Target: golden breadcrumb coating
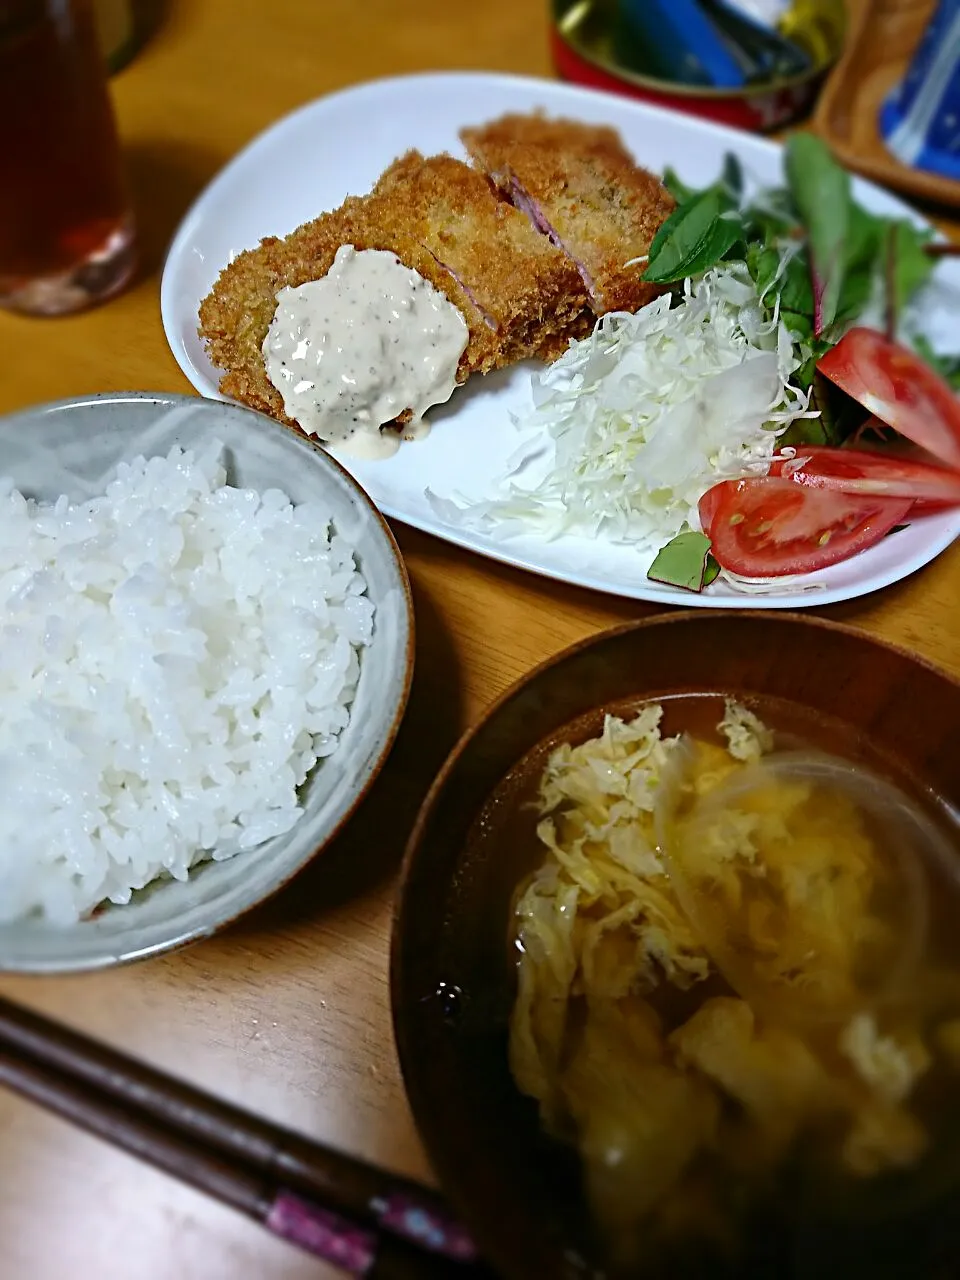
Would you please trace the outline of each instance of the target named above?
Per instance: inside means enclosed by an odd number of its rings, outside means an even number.
[[[282,397],[268,377],[261,348],[276,310],[278,291],[322,278],[329,270],[339,247],[349,244],[358,249],[389,250],[439,290],[463,313],[470,337],[457,369],[457,382],[463,382],[472,372],[495,367],[495,344],[488,324],[457,281],[436,261],[432,254],[395,224],[382,228],[365,217],[361,202],[350,202],[351,208],[324,214],[284,238],[268,237],[256,248],[242,252],[222,271],[210,294],[201,302],[199,330],[212,361],[223,373],[219,383],[220,392],[293,426],[297,425],[284,414]]]
[[[490,175],[449,155],[426,157],[412,150],[391,164],[368,195],[348,198],[340,208],[308,222],[284,238],[269,237],[227,265],[199,309],[199,330],[211,360],[221,371],[220,392],[297,427],[284,413],[282,398],[267,376],[261,347],[273,319],[278,290],[323,278],[341,245],[389,251],[438,289],[464,316],[470,336],[457,370],[457,381],[533,356],[552,361],[593,327],[594,315],[613,309],[636,310],[659,291],[639,281],[642,266],[624,267],[628,259],[641,255],[673,203],[659,181],[635,165],[613,130],[534,116],[511,116],[462,134],[473,157]]]
[[[485,177],[462,161],[445,154],[426,158],[414,149],[391,164],[362,205],[379,227],[400,226],[422,244],[455,276],[498,334],[495,365],[504,365],[558,347],[562,351],[573,334],[582,331],[581,318],[589,315],[586,293],[574,263],[533,228],[526,216],[498,197]]]
[[[653,235],[674,207],[674,201],[658,178],[636,165],[614,129],[536,114],[507,115],[482,127],[463,129],[461,136],[474,161],[490,176],[507,198],[523,209],[545,234],[552,236],[580,267],[597,315],[612,310],[636,310],[658,294],[657,287],[641,282],[643,262],[628,268],[627,262],[647,254]]]

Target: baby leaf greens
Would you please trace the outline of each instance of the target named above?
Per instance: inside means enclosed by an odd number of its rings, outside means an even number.
[[[864,344],[885,342],[876,329],[883,327],[892,343],[909,304],[934,270],[929,231],[905,219],[874,215],[854,199],[851,180],[820,139],[802,131],[789,138],[784,151],[784,184],[746,194],[739,163],[728,155],[716,180],[704,189],[693,188],[668,169],[664,180],[678,204],[652,242],[643,278],[673,287],[674,308],[704,279],[728,279],[755,287],[762,322],[778,332],[780,349],[793,345],[786,393],[803,396],[805,410],[776,434],[776,447],[813,447],[816,457],[851,457],[850,446],[866,441],[883,450],[891,427],[929,447],[930,423],[907,431],[895,413],[877,408],[878,394],[891,380],[862,369]],[[798,493],[778,475],[754,468],[744,480],[721,480],[700,499],[699,518],[705,534],[686,526],[659,551],[647,575],[653,580],[697,592],[716,578],[719,561],[726,569],[758,575],[798,572],[799,561],[773,556],[775,537],[760,530],[807,528],[812,543],[803,553],[806,570],[851,553],[901,520],[905,510],[870,506],[864,493],[843,494],[843,511],[827,511],[824,498]],[[932,379],[931,369],[960,390],[960,359],[937,355],[923,337],[911,338],[917,354],[887,344],[898,370],[912,362],[908,391],[903,391],[894,407],[902,418],[911,395]],[[949,421],[951,432],[960,431],[960,403],[938,382],[936,421]],[[750,556],[740,555],[750,538],[739,525],[748,509],[758,518]],[[726,544],[716,551],[718,531],[730,542],[728,524],[743,544],[734,555]],[[859,542],[841,539],[837,529],[858,526],[864,525]],[[722,498],[729,499],[726,524],[714,512]],[[869,384],[861,395],[854,384],[861,372]],[[960,472],[954,453],[938,455]],[[754,555],[764,541],[764,556]]]
[[[652,243],[645,279],[658,283],[666,283],[701,274],[720,261],[742,236],[741,221],[730,198],[719,185],[705,190],[681,205],[660,228]]]
[[[813,298],[813,334],[819,338],[836,318],[840,299],[849,240],[852,201],[849,174],[835,163],[823,142],[811,134],[797,133],[788,140],[785,155],[785,168],[790,194],[807,233],[807,247]]]
[[[913,340],[913,344],[919,355],[943,378],[956,390],[960,391],[960,356],[939,354],[935,351],[927,338],[923,335],[917,335]]]
[[[796,133],[785,148],[786,186],[761,191],[745,202],[740,166],[728,155],[718,180],[704,190],[693,189],[668,170],[664,179],[679,205],[652,242],[644,279],[663,284],[675,284],[725,262],[744,261],[771,314],[775,307],[804,351],[804,363],[794,380],[802,388],[811,386],[816,360],[871,308],[886,302],[888,326],[893,328],[906,303],[928,278],[933,265],[924,248],[931,234],[906,220],[872,215],[853,199],[849,175],[834,161],[826,145],[812,134]]]
[[[890,223],[888,232],[887,255],[887,270],[888,304],[895,328],[896,320],[912,296],[927,282],[934,268],[934,260],[923,248],[929,240],[929,233],[921,232],[903,219]]]

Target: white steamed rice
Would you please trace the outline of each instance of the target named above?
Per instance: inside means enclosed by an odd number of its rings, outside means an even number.
[[[120,465],[104,496],[79,504],[26,501],[9,480],[0,481],[0,921],[37,913],[62,924],[73,922],[105,900],[120,904],[160,875],[185,880],[192,865],[205,857],[226,858],[289,830],[301,815],[297,790],[319,759],[335,751],[359,678],[359,649],[371,640],[374,610],[350,545],[330,526],[329,513],[310,503],[293,506],[284,493],[228,487],[218,442],[198,456],[175,449],[167,456]]]

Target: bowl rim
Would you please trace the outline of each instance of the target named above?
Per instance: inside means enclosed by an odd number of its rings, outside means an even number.
[[[495,1246],[495,1237],[482,1214],[475,1219],[470,1202],[460,1195],[458,1168],[433,1117],[429,1083],[418,1063],[420,1057],[414,1027],[403,1015],[401,1007],[406,984],[405,967],[409,935],[404,922],[411,908],[410,887],[427,832],[444,789],[479,735],[499,713],[541,675],[589,649],[627,634],[692,623],[714,626],[725,619],[782,624],[798,624],[811,631],[829,631],[885,651],[960,689],[960,677],[900,644],[888,641],[859,627],[806,613],[783,611],[772,617],[766,610],[733,610],[665,609],[650,616],[609,627],[581,638],[541,661],[510,684],[480,714],[455,743],[422,802],[406,844],[397,883],[392,916],[389,963],[391,1021],[404,1087],[416,1129],[441,1187],[478,1242],[482,1253],[499,1266],[507,1265]]]
[[[35,975],[63,975],[101,971],[172,953],[225,930],[246,914],[275,897],[340,835],[368,795],[391,754],[408,705],[414,676],[416,635],[412,589],[406,564],[391,528],[362,485],[322,445],[264,413],[239,403],[179,392],[118,390],[92,393],[30,404],[0,416],[0,434],[17,418],[110,403],[154,403],[174,407],[211,406],[220,412],[252,416],[274,432],[284,432],[324,459],[359,504],[373,517],[373,527],[382,539],[401,591],[406,638],[402,657],[401,680],[394,712],[385,728],[381,749],[372,761],[367,778],[332,827],[304,859],[252,902],[170,940],[68,962],[39,959],[20,964],[0,960],[0,974]]]

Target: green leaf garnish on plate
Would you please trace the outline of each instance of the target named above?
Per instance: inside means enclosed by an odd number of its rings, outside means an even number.
[[[715,580],[719,572],[719,565],[710,553],[711,541],[703,532],[686,529],[669,541],[657,554],[647,574],[650,580],[698,593]]]

